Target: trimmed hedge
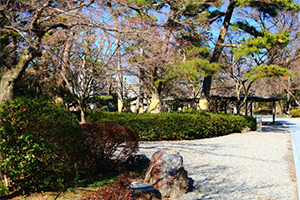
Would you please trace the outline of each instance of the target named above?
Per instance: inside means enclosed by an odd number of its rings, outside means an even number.
[[[244,128],[248,127],[252,130],[256,130],[256,119],[252,117],[240,116],[228,114],[222,114],[201,112],[193,113],[170,113],[152,114],[146,113],[142,114],[128,113],[121,113],[97,111],[89,111],[87,119],[88,122],[94,122],[113,123],[123,125],[131,129],[137,133],[142,141],[168,140],[191,139],[197,139],[215,137],[237,132],[241,132]]]
[[[290,115],[293,117],[300,117],[300,109],[295,109],[290,111]]]

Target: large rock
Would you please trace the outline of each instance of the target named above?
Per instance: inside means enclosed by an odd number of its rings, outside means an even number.
[[[152,157],[150,165],[146,173],[145,177],[144,182],[150,183],[154,188],[158,189],[163,197],[171,198],[175,198],[180,196],[188,192],[189,187],[189,183],[187,175],[187,171],[183,167],[183,159],[179,152],[174,150],[163,149],[156,152]]]

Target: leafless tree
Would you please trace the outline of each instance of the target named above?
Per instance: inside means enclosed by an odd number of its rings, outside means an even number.
[[[60,29],[68,29],[81,22],[82,22],[80,11],[85,7],[95,2],[93,0],[89,1],[68,1],[64,0],[56,2],[48,0],[38,1],[39,0],[27,1],[16,1],[4,0],[0,2],[0,13],[2,22],[1,25],[1,33],[7,35],[8,43],[5,48],[8,49],[9,54],[5,59],[1,58],[1,67],[0,96],[0,101],[11,100],[13,96],[14,83],[23,76],[22,75],[33,59],[42,56],[43,47],[41,45],[41,40],[53,31]]]

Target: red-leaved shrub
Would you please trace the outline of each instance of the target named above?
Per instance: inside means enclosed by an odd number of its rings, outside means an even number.
[[[115,183],[110,184],[106,187],[99,188],[96,192],[88,193],[84,194],[81,198],[81,200],[127,200],[132,200],[132,193],[127,189],[130,184],[130,181],[125,176],[121,175],[120,175]]]
[[[110,123],[86,123],[81,125],[82,130],[85,136],[84,147],[83,151],[84,159],[84,165],[86,168],[100,170],[104,167],[107,169],[112,161],[116,162],[127,158],[138,150],[138,138],[137,134],[128,128],[124,126],[116,124]]]

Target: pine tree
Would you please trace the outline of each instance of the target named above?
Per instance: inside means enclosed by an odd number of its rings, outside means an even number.
[[[214,48],[210,61],[211,63],[219,61],[222,51],[225,46],[231,47],[237,45],[231,44],[226,44],[225,42],[228,30],[231,25],[235,26],[240,30],[255,37],[261,36],[264,37],[265,33],[262,33],[262,31],[257,30],[249,24],[247,24],[240,22],[231,22],[233,13],[235,9],[248,8],[252,8],[265,14],[271,17],[275,17],[281,10],[299,10],[299,5],[295,4],[291,1],[283,1],[279,0],[271,1],[262,1],[236,0],[238,1],[231,0],[226,11],[227,12],[215,11],[210,15],[214,18],[217,18],[219,19],[224,16],[222,27],[220,31],[219,36]],[[209,98],[213,73],[204,78],[203,89],[205,98]],[[215,12],[217,13],[217,17],[216,16]],[[266,42],[271,42],[270,40]]]

